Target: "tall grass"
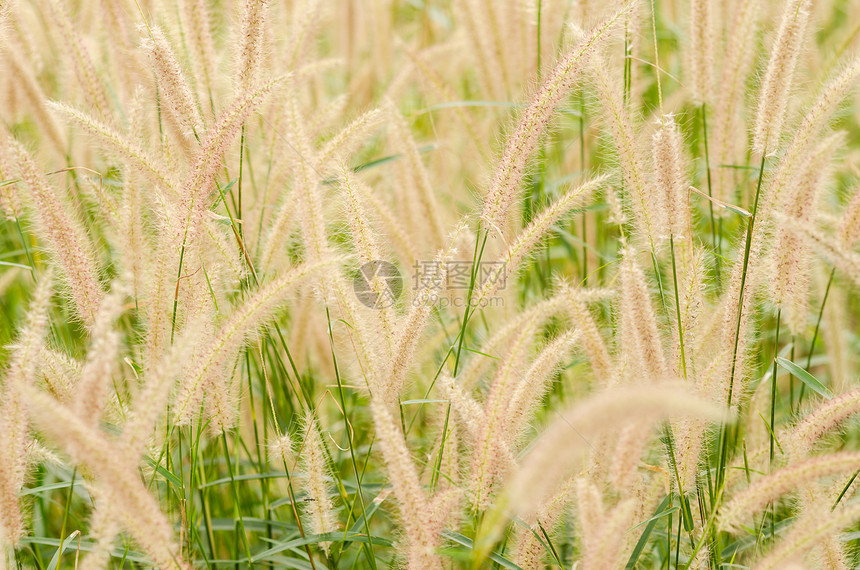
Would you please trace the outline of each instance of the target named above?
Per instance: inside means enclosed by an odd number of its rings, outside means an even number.
[[[59,568],[566,568],[858,568],[860,439],[853,417],[859,412],[860,158],[860,12],[851,0],[618,1],[322,0],[213,2],[208,0],[15,0],[0,7],[0,568]]]

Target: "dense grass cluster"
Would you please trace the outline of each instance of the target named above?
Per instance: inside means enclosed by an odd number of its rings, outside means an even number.
[[[286,0],[0,0],[0,568],[519,568],[610,569],[633,568],[853,568],[858,567],[860,442],[853,416],[860,412],[860,191],[860,7],[852,0]]]

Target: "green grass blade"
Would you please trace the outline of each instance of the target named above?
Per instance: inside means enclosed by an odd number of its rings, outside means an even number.
[[[808,388],[814,391],[826,399],[831,399],[833,396],[832,392],[818,380],[808,372],[793,362],[781,357],[776,357],[777,364],[804,383]]]
[[[442,534],[446,538],[468,549],[473,549],[473,541],[467,537],[457,532],[445,530]],[[495,552],[491,552],[488,556],[490,560],[510,570],[522,570],[520,567],[510,560]]]
[[[638,541],[625,568],[630,569],[634,568],[638,560],[641,555],[650,536],[659,519],[670,513],[667,509],[671,496],[667,495],[657,508],[655,516],[649,519],[648,523]]]
[[[71,542],[76,537],[80,534],[80,530],[75,530],[65,539],[61,543],[56,552],[50,561],[47,567],[47,570],[57,570],[60,558],[64,552],[68,549]]]

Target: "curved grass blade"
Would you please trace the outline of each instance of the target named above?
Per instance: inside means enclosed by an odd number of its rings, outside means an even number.
[[[831,399],[833,396],[832,392],[818,380],[808,372],[793,362],[781,357],[776,357],[777,364],[797,378],[802,382],[810,389],[814,391],[826,399]]]

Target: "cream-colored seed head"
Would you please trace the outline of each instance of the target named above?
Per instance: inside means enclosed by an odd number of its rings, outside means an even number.
[[[2,378],[2,399],[0,419],[0,550],[5,557],[7,548],[16,546],[24,533],[24,523],[19,496],[27,474],[27,454],[29,423],[26,401],[20,397],[18,390],[22,386],[31,386],[35,384],[38,360],[44,345],[49,326],[48,313],[52,291],[51,274],[43,274],[34,295],[27,316],[25,325],[12,349],[11,358]]]
[[[653,136],[653,163],[657,200],[654,210],[664,230],[677,242],[683,241],[689,216],[689,186],[683,153],[683,141],[679,128],[673,116],[666,116],[661,119],[660,127]]]
[[[760,155],[776,151],[781,139],[796,68],[806,34],[806,29],[811,13],[811,0],[789,0],[786,4],[777,35],[771,48],[771,53],[766,70],[761,82],[755,123],[753,131],[753,150]]]
[[[84,228],[78,219],[69,212],[66,205],[60,200],[46,176],[40,171],[31,155],[7,132],[0,136],[2,143],[11,147],[17,162],[19,176],[29,189],[32,202],[35,209],[40,231],[58,262],[63,269],[75,306],[76,316],[87,326],[92,326],[104,293],[100,280],[100,270],[92,244]]]
[[[525,171],[525,167],[546,127],[552,114],[562,99],[572,88],[587,62],[600,44],[607,40],[624,15],[632,8],[636,1],[629,1],[624,4],[621,10],[597,26],[561,60],[543,84],[522,116],[504,151],[484,202],[484,207],[481,218],[486,228],[497,231],[505,227],[509,210],[520,194],[519,189]]]
[[[690,0],[689,26],[688,69],[691,80],[691,89],[694,101],[701,103],[712,103],[714,99],[714,71],[716,66],[715,55],[717,40],[715,31],[718,15],[712,0]]]
[[[164,107],[170,117],[179,127],[180,132],[188,139],[193,141],[195,137],[203,138],[204,132],[203,120],[198,109],[191,87],[171,46],[161,29],[155,28],[152,32],[152,36],[144,41],[143,46],[149,55],[150,60],[157,79]]]
[[[845,452],[843,453],[831,454],[795,462],[760,479],[735,496],[723,506],[720,512],[720,528],[727,530],[737,528],[766,506],[773,500],[805,483],[831,475],[856,471],[860,466],[860,453]]]

